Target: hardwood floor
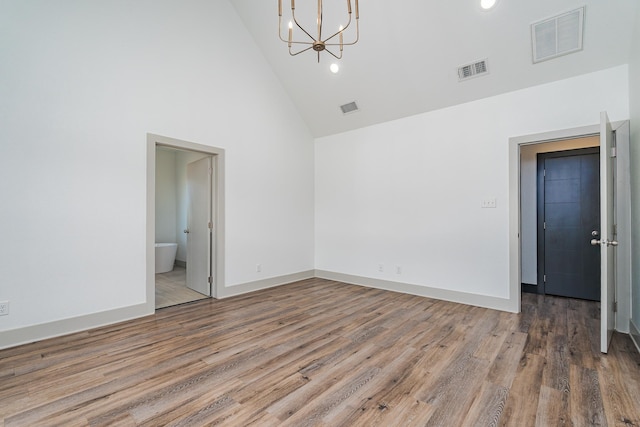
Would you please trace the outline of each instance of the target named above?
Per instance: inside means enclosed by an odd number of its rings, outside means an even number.
[[[186,286],[186,268],[177,266],[172,271],[164,273],[159,273],[155,275],[155,308],[157,309],[199,300],[204,299],[209,297],[193,290]]]
[[[523,312],[518,315],[317,279],[312,279],[225,300],[210,299],[160,310],[154,316],[0,351],[0,426],[13,426],[130,426],[199,425],[254,426],[536,426],[585,425],[640,426],[640,357],[627,335],[615,334],[609,355],[598,353],[598,308],[597,303],[523,294]]]

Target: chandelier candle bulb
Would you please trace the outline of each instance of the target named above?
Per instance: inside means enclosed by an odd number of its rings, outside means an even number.
[[[347,0],[348,8],[348,13],[351,14],[352,12],[351,4],[351,0]]]
[[[318,0],[318,12],[319,10],[317,21],[317,26],[318,40],[321,40],[322,24],[322,12],[321,14],[322,8],[322,0]]]
[[[278,3],[278,7],[279,15],[281,18],[282,14],[282,0],[279,0]]]
[[[295,8],[295,0],[291,0],[291,9],[294,10]]]

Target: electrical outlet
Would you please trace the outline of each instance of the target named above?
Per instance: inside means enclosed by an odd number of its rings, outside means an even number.
[[[9,301],[0,301],[0,316],[9,314]]]
[[[489,198],[487,199],[483,199],[481,203],[481,207],[484,208],[496,208],[497,205],[496,198]]]
[[[384,272],[384,268],[383,264],[378,264],[378,272]]]
[[[263,270],[262,269],[261,264],[257,264],[256,267],[256,272],[259,273]]]

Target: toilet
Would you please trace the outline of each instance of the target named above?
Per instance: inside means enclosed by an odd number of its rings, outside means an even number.
[[[177,249],[177,243],[155,243],[155,273],[162,273],[169,272],[173,270]]]

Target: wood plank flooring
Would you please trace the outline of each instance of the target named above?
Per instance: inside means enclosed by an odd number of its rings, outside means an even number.
[[[160,310],[153,316],[0,351],[0,426],[199,426],[203,425],[260,426],[640,426],[640,356],[627,335],[615,334],[609,355],[598,352],[598,305],[591,302],[523,294],[523,312],[518,315],[318,279],[312,279],[219,301],[210,299]]]

